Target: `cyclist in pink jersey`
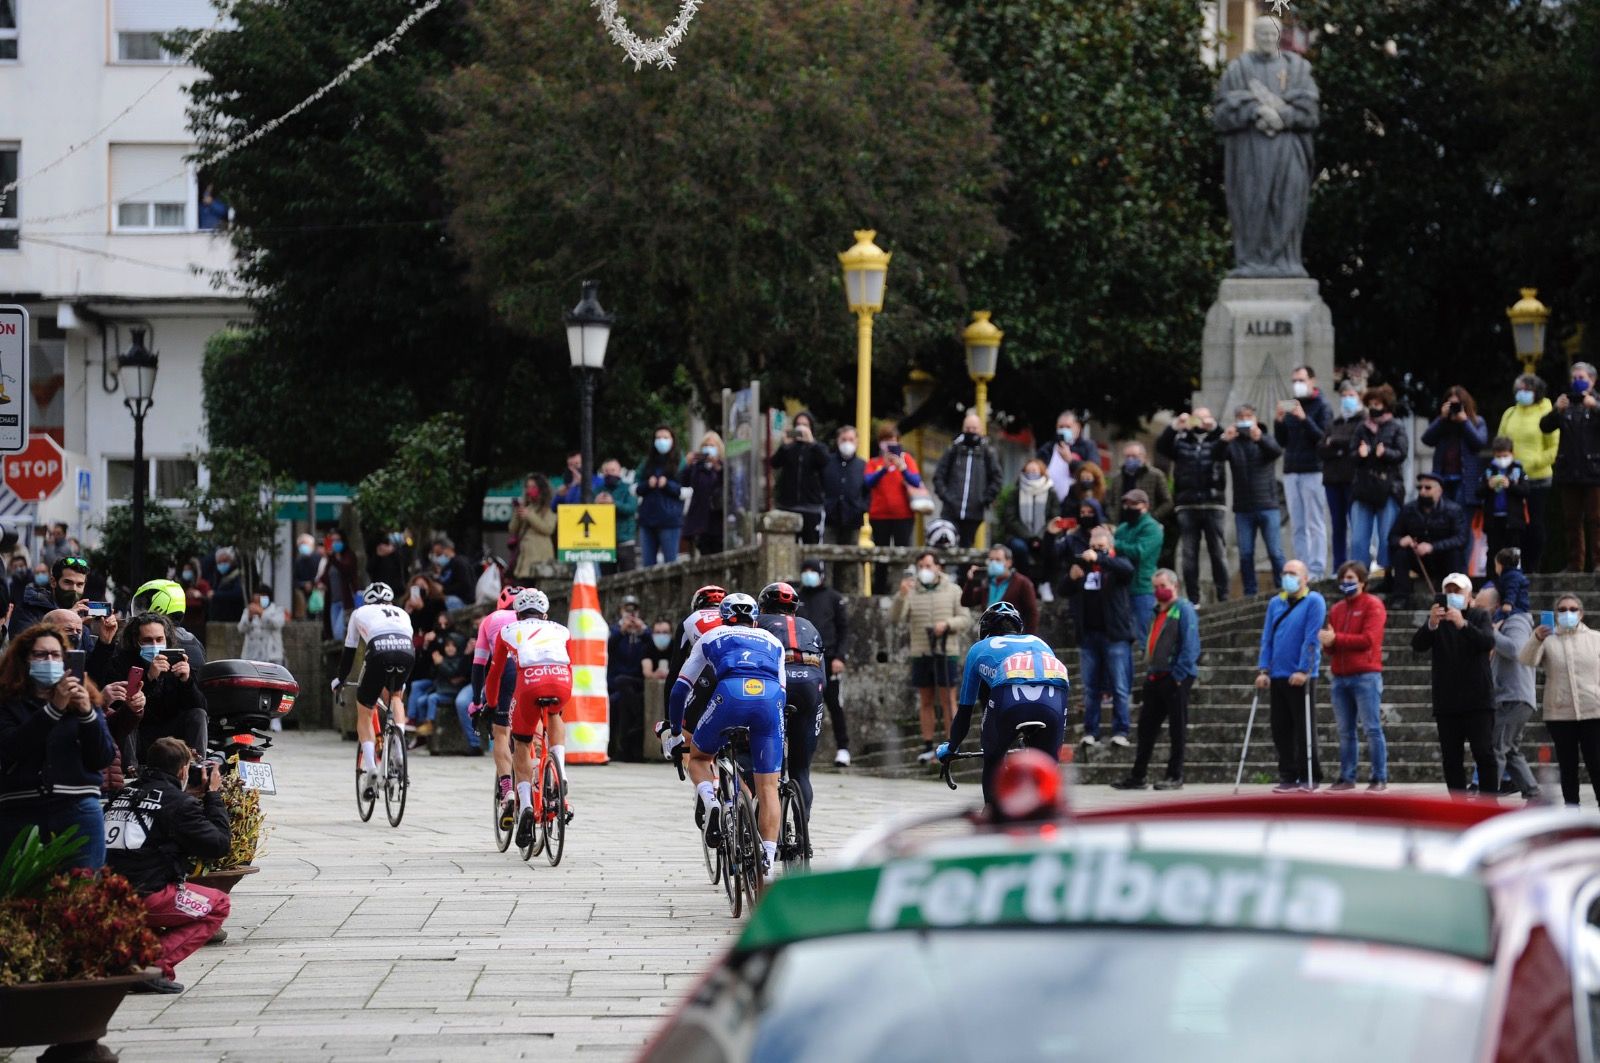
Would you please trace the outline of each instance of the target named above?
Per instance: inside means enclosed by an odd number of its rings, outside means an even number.
[[[497,608],[480,622],[475,643],[472,672],[473,700],[470,713],[475,721],[485,704],[484,690],[493,651],[502,628],[518,619],[510,606],[519,588],[514,586],[503,587],[497,601]],[[509,735],[510,711],[516,676],[515,670],[502,678],[502,686],[511,688],[500,692],[492,719],[492,753],[500,789],[503,817],[514,815],[512,780],[512,760]]]

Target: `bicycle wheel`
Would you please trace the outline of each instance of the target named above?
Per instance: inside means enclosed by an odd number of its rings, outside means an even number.
[[[738,832],[736,815],[732,810],[734,806],[724,803],[720,817],[720,840],[718,848],[718,858],[724,890],[729,902],[733,918],[738,919],[743,909],[744,889],[741,881],[742,863],[737,857]]]
[[[781,811],[778,853],[786,874],[809,867],[811,851],[804,799],[797,786],[791,781],[785,781],[781,788]]]
[[[386,813],[391,826],[398,827],[404,815],[408,785],[406,754],[403,734],[399,728],[389,723],[384,730],[384,747],[383,784]]]
[[[376,803],[376,794],[375,790],[369,797],[365,792],[364,783],[365,772],[362,770],[359,752],[356,759],[356,801],[359,815],[363,822],[370,820]]]
[[[736,814],[738,822],[738,853],[741,864],[740,873],[741,883],[748,908],[753,911],[764,885],[762,861],[762,841],[758,831],[754,804],[747,791],[741,790]]]
[[[563,794],[565,781],[558,762],[551,756],[545,759],[541,785],[543,795],[542,822],[541,827],[546,857],[552,867],[559,865],[564,852],[566,822],[565,805]]]
[[[492,818],[497,850],[502,853],[507,851],[514,836],[515,818],[515,801],[503,802],[500,795],[499,780],[495,777],[492,788]],[[504,810],[509,806],[509,812]]]

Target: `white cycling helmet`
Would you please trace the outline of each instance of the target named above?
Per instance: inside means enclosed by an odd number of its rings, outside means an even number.
[[[544,592],[535,588],[527,588],[519,591],[513,599],[512,608],[519,618],[529,614],[535,614],[541,618],[547,617],[549,609],[549,601]]]
[[[367,586],[363,594],[363,603],[368,604],[389,604],[393,602],[394,598],[393,590],[388,584],[381,582],[373,582]]]

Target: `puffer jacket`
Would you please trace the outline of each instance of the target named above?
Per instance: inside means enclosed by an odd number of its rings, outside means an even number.
[[[1404,500],[1406,490],[1403,469],[1409,448],[1405,432],[1400,422],[1391,415],[1380,422],[1365,421],[1356,433],[1355,459],[1356,475],[1355,497],[1357,502],[1375,509],[1382,508],[1378,503],[1363,500],[1363,483],[1370,484],[1376,498],[1379,489],[1397,502]],[[1359,457],[1359,447],[1363,442],[1369,446],[1369,452],[1366,458]],[[1382,455],[1377,454],[1377,447],[1381,443],[1384,451]]]
[[[1580,623],[1578,628],[1568,633],[1557,632],[1544,639],[1530,638],[1519,653],[1522,664],[1545,668],[1543,718],[1547,721],[1571,721],[1600,719],[1600,633]]]
[[[1553,409],[1541,419],[1539,427],[1546,433],[1560,431],[1558,450],[1554,465],[1554,476],[1556,485],[1592,486],[1600,485],[1600,408],[1592,408],[1579,401],[1570,401],[1566,410]]]
[[[1263,430],[1259,441],[1252,441],[1248,436],[1240,435],[1227,444],[1225,452],[1233,479],[1233,513],[1254,513],[1278,508],[1278,477],[1276,464],[1283,451],[1270,432]]]
[[[1423,445],[1435,448],[1432,457],[1431,471],[1440,476],[1455,476],[1464,487],[1460,497],[1464,504],[1475,505],[1477,484],[1483,472],[1484,464],[1482,452],[1489,445],[1487,422],[1481,417],[1463,422],[1436,417],[1422,434],[1420,440]],[[1453,473],[1445,469],[1450,449],[1458,450],[1460,467]]]
[[[1536,483],[1549,482],[1553,473],[1553,465],[1559,451],[1560,430],[1543,428],[1544,419],[1553,411],[1553,403],[1547,398],[1529,406],[1511,406],[1503,414],[1496,434],[1513,440],[1515,457],[1522,463],[1530,479]]]
[[[998,461],[993,449],[981,436],[971,442],[963,435],[942,455],[937,465],[934,480],[934,491],[943,503],[943,516],[952,521],[980,520],[1000,491],[1001,477]]]
[[[1227,446],[1222,440],[1223,431],[1219,426],[1208,433],[1192,430],[1179,433],[1170,425],[1156,441],[1156,451],[1173,462],[1174,499],[1177,506],[1222,506],[1226,504],[1227,466]]]
[[[910,652],[912,656],[930,656],[933,652],[928,639],[928,632],[935,623],[943,620],[957,637],[947,638],[944,648],[947,653],[958,654],[961,641],[959,634],[969,629],[973,622],[970,612],[961,605],[961,588],[941,570],[937,583],[927,587],[915,580],[909,594],[896,594],[891,605],[891,623],[908,626],[910,637]]]

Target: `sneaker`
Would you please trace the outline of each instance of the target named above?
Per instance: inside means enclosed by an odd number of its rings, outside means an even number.
[[[717,848],[720,844],[720,808],[712,806],[708,812],[703,833],[704,844],[709,848]]]
[[[380,782],[380,777],[376,768],[364,770],[363,777],[363,798],[368,801],[375,800]]]
[[[1372,780],[1366,788],[1368,793],[1383,792],[1388,788],[1386,780]]]
[[[1535,802],[1539,800],[1541,796],[1541,792],[1538,787],[1534,787],[1527,790],[1522,791],[1521,795],[1526,802]]]
[[[1054,601],[1055,597],[1052,586],[1049,582],[1043,582],[1038,585],[1039,600],[1046,603]]]
[[[163,977],[157,977],[149,980],[134,983],[130,988],[130,992],[137,993],[177,994],[184,992],[183,985],[169,978]]]
[[[919,754],[917,760],[919,764],[928,764],[936,759],[936,754],[934,750],[930,748],[925,750]]]
[[[1086,734],[1080,739],[1080,744],[1085,747],[1095,747],[1099,745],[1098,738],[1092,734]]]
[[[848,749],[842,748],[838,750],[834,759],[834,766],[842,768],[848,768],[851,763],[851,758]]]
[[[515,844],[520,848],[526,848],[532,845],[535,825],[535,817],[531,807],[526,807],[520,810],[516,829]]]
[[[1154,785],[1154,789],[1158,791],[1166,791],[1181,790],[1183,787],[1183,781],[1180,777],[1179,779],[1164,779],[1157,781]]]
[[[765,849],[763,848],[761,860],[762,860],[762,873],[763,885],[770,886],[775,880],[777,872],[774,860],[766,854]]]
[[[1369,582],[1384,578],[1388,575],[1385,568],[1373,562],[1369,567]]]
[[[425,738],[435,733],[435,724],[430,720],[417,725],[415,729],[415,733],[420,736]]]
[[[1125,734],[1115,734],[1110,738],[1110,743],[1114,746],[1121,748],[1128,748],[1131,744],[1128,738]]]
[[[217,945],[225,943],[228,939],[228,931],[224,928],[220,928],[203,944],[208,945]]]
[[[1333,783],[1329,788],[1330,792],[1341,792],[1354,790],[1356,787],[1355,781],[1341,779]]]
[[[1300,785],[1291,781],[1284,781],[1277,784],[1273,787],[1271,792],[1277,794],[1284,794],[1297,792],[1301,789]]]
[[[1123,779],[1110,783],[1111,788],[1118,790],[1143,790],[1148,789],[1149,785],[1144,779],[1130,776]]]

